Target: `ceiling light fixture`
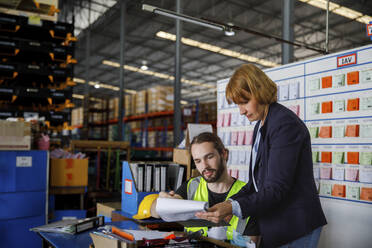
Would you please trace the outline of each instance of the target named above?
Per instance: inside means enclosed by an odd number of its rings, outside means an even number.
[[[224,25],[218,24],[201,19],[200,19],[182,14],[164,9],[156,7],[151,5],[145,4],[142,5],[142,10],[150,12],[168,17],[191,23],[209,28],[216,30],[225,32],[226,35],[230,34],[231,37],[232,31],[233,33],[232,28]]]
[[[329,1],[329,11],[336,14],[343,16],[349,19],[355,20],[362,23],[367,24],[368,24],[372,21],[372,17],[351,9],[338,4],[333,2]],[[298,0],[300,1],[319,8],[326,10],[327,8],[327,0]]]
[[[172,81],[174,80],[174,76],[163,73],[156,72],[149,70],[143,70],[140,68],[132,66],[127,65],[123,65],[123,69],[127,70],[144,74]],[[182,78],[181,81],[182,82],[190,85],[204,87],[212,89],[216,89],[216,85],[207,84],[195,81]],[[120,64],[119,63],[107,60],[103,60],[102,63],[103,64],[110,66],[119,68]]]
[[[97,82],[95,85],[94,83],[94,88],[99,89],[100,87],[100,86]]]
[[[266,67],[275,67],[280,65],[280,64],[270,61],[263,59],[262,59],[245,54],[241,53],[231,50],[216,46],[206,43],[200,42],[192,39],[181,37],[181,41],[183,44],[199,48],[205,50],[231,57],[250,62],[259,64]],[[156,32],[156,36],[162,38],[174,41],[176,40],[176,35],[162,31]]]
[[[145,60],[142,61],[142,66],[139,68],[143,70],[148,70],[149,69],[147,65],[147,61]]]

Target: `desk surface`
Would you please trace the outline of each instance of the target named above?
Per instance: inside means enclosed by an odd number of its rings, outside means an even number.
[[[96,229],[92,229],[79,234],[73,235],[69,234],[53,233],[41,232],[39,233],[41,237],[47,241],[48,243],[54,247],[59,248],[65,247],[74,248],[88,248],[90,244],[94,243],[93,242],[89,234],[91,232]],[[118,227],[124,229],[129,229],[138,230],[139,226],[135,223],[131,221],[122,221],[118,222],[105,223],[106,225],[110,225]]]

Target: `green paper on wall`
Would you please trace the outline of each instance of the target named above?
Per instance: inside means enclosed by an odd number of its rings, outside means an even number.
[[[360,152],[360,158],[359,158],[361,166],[362,165],[372,165],[372,152]]]
[[[345,136],[345,127],[343,126],[334,126],[333,129],[333,138],[344,138]]]
[[[318,78],[310,80],[309,85],[309,87],[310,91],[319,90],[320,88],[320,80],[321,79]]]
[[[332,185],[331,183],[327,183],[322,181],[320,183],[320,190],[319,194],[325,196],[331,196],[332,189]]]
[[[310,110],[311,114],[319,114],[320,112],[320,103],[312,103],[310,106]]]
[[[365,124],[360,126],[360,137],[363,138],[372,138],[372,124]]]
[[[313,151],[312,154],[312,159],[313,163],[318,163],[319,159],[319,152],[317,151]]]
[[[353,186],[347,185],[346,188],[346,198],[349,199],[355,200],[359,200],[360,190],[361,189],[357,186]]]
[[[319,127],[310,127],[309,130],[311,138],[316,138],[318,137],[318,133]]]
[[[345,110],[345,100],[335,100],[334,103],[334,108],[336,113],[339,112],[344,112]]]
[[[333,152],[333,153],[332,157],[333,155],[332,163],[335,164],[343,164],[344,162],[344,152]]]
[[[333,78],[333,88],[337,88],[345,86],[345,74],[341,74],[339,75],[335,75]]]
[[[361,97],[360,108],[362,110],[372,110],[372,97],[363,97],[362,99]]]

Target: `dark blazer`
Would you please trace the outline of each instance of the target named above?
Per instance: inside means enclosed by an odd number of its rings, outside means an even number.
[[[288,243],[309,233],[313,230],[326,224],[326,219],[322,210],[313,175],[313,169],[310,136],[306,125],[292,111],[278,103],[274,103],[269,106],[269,110],[264,124],[261,129],[261,137],[254,172],[258,192],[255,192],[252,182],[252,164],[250,165],[249,182],[240,192],[231,198],[239,202],[244,217],[256,215],[265,247],[275,247]],[[254,142],[260,122],[257,123],[254,130],[253,140]]]

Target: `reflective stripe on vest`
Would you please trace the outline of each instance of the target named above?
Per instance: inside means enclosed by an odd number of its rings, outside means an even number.
[[[203,201],[208,202],[208,193],[207,182],[201,176],[194,178],[190,179],[187,186],[187,199],[190,199],[198,201]],[[249,219],[249,217],[245,219],[240,219],[236,216],[234,214],[229,223],[230,225],[227,229],[226,235],[229,240],[233,240],[233,230],[243,234],[244,231]],[[236,180],[232,186],[226,198],[226,200],[240,191],[240,189],[247,183],[237,180]],[[208,227],[185,227],[186,231],[196,232],[202,229],[204,234],[202,235],[207,236]]]

